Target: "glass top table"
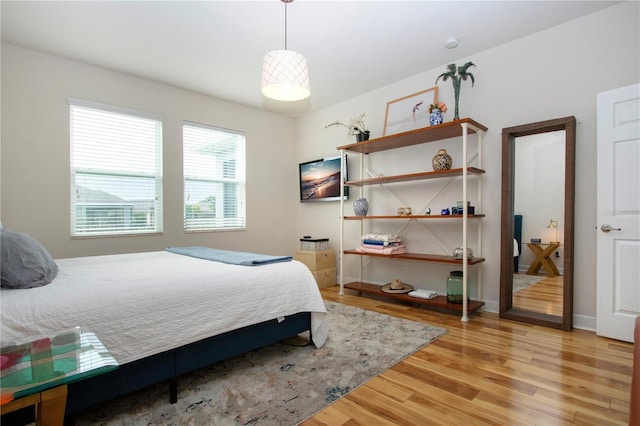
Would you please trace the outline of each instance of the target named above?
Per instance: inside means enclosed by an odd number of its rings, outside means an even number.
[[[0,350],[0,404],[4,404],[16,399],[44,391],[48,389],[107,372],[118,368],[118,364],[95,334],[80,327],[76,327],[45,336],[27,339],[23,342],[7,342],[3,341]]]

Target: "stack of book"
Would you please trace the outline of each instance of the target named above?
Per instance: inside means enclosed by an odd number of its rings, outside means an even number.
[[[382,254],[389,255],[406,253],[406,248],[402,243],[402,238],[400,235],[386,234],[366,234],[362,236],[361,245],[357,249],[357,251],[368,253]]]

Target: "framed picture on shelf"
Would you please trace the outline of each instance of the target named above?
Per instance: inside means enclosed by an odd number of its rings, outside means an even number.
[[[386,110],[383,136],[400,133],[429,126],[429,105],[438,101],[438,86],[434,87],[388,102]]]

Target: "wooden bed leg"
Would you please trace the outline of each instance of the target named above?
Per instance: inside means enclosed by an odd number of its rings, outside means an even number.
[[[172,377],[174,378],[169,379],[169,385],[170,403],[173,404],[177,402],[177,392],[178,394],[177,387],[178,381],[176,377]]]

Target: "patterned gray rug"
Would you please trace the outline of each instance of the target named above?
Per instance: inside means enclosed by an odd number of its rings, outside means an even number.
[[[447,333],[446,329],[427,325],[325,300],[329,314],[330,330],[326,344],[320,350],[311,345],[299,347],[282,344],[275,344],[180,377],[177,404],[168,404],[168,390],[166,385],[158,385],[75,415],[76,425],[248,425],[296,425],[429,343]]]
[[[518,274],[513,274],[513,293],[516,293],[540,281],[545,278],[544,276],[532,275],[527,275],[523,273]]]

